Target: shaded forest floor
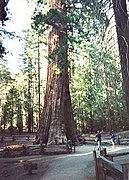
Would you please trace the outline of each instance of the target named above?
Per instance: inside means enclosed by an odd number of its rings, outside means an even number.
[[[95,179],[94,162],[93,163],[92,151],[95,147],[92,145],[84,145],[76,147],[76,152],[70,153],[72,154],[67,154],[62,151],[61,155],[60,146],[57,153],[57,148],[51,147],[51,153],[53,150],[53,155],[40,155],[19,157],[7,158],[0,158],[0,179],[3,180],[15,180],[13,179],[20,180],[58,180],[56,179],[63,180],[67,180],[71,179],[76,180],[83,180],[81,179],[93,180]],[[26,170],[24,170],[24,164],[27,162],[37,163],[38,167],[38,169],[33,171],[33,172],[30,176]],[[56,152],[56,155],[54,155],[54,152]]]
[[[5,138],[4,142],[0,143],[0,180],[23,180],[30,180],[28,179],[35,180],[39,180],[41,176],[42,177],[44,173],[46,173],[49,167],[49,166],[59,153],[60,154],[66,154],[66,150],[63,148],[59,146],[52,146],[48,149],[47,150],[44,155],[40,155],[39,151],[30,154],[25,156],[21,155],[15,155],[16,151],[12,151],[15,149],[16,150],[23,146],[23,144],[26,146],[32,145],[34,141],[34,135],[30,134],[30,140],[28,141],[25,136],[29,134],[25,134],[20,137],[23,137],[19,140],[12,141],[12,139],[11,138],[8,142]],[[38,168],[37,169],[37,170],[32,171],[32,173],[33,174],[29,175],[27,170],[24,170],[24,164],[28,162],[31,162],[35,164],[36,163]],[[11,155],[6,157],[3,154],[3,149],[7,148],[6,147],[12,148]],[[6,137],[9,135],[5,136]]]
[[[5,159],[1,158],[0,161],[0,179],[3,180],[24,180],[39,180],[43,175],[43,174],[47,172],[49,165],[54,159],[54,157],[42,157],[38,155],[39,156],[32,156],[16,158],[7,158]],[[24,163],[27,162],[27,161],[35,163],[37,163],[38,167],[38,169],[34,171],[32,171],[32,175],[29,175],[27,171],[24,170]]]

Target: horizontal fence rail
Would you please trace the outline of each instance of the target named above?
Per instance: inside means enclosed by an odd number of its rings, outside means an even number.
[[[128,180],[129,176],[128,178],[129,170],[129,163],[123,164],[121,165],[117,163],[113,162],[113,157],[113,153],[112,155],[108,155],[106,151],[106,148],[104,148],[101,152],[100,150],[100,154],[98,157],[96,151],[93,151],[93,155],[95,164],[96,178],[98,180],[107,180],[107,177],[110,177],[114,179],[115,180]],[[118,154],[117,155],[118,156],[125,155],[125,153],[120,153]],[[114,154],[115,155],[114,158],[116,155],[116,154]]]

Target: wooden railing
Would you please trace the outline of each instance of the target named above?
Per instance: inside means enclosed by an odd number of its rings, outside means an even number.
[[[111,155],[111,156],[106,153],[106,149],[105,149],[101,151],[100,150],[100,154],[98,157],[96,151],[93,151],[93,155],[95,163],[96,179],[99,180],[105,180],[108,178],[106,177],[111,177],[115,180],[128,180],[129,178],[129,164],[123,164],[121,165],[114,162],[113,161],[113,155]],[[120,157],[122,154],[123,153],[120,153]],[[117,155],[118,157],[118,154]],[[108,158],[110,159],[107,159]]]
[[[24,140],[28,141],[33,140],[34,141],[35,140],[35,136],[33,135],[13,135],[11,136],[0,136],[0,143],[2,143],[10,141],[16,141],[16,140],[20,141]]]

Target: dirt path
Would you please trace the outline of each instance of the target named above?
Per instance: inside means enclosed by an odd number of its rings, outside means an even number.
[[[94,150],[94,146],[83,145],[85,146],[80,146],[76,148],[76,152],[68,155],[62,155],[56,158],[50,166],[48,171],[47,172],[40,180],[85,180],[95,179],[95,174],[93,158],[92,151]]]
[[[30,180],[95,180],[95,173],[93,157],[93,150],[95,150],[95,146],[93,145],[84,145],[82,146],[78,146],[75,153],[59,155],[51,155],[47,156],[45,155],[29,156],[13,158],[0,158],[0,180]],[[30,161],[38,164],[38,169],[34,171],[32,175],[28,175],[26,170],[25,172],[24,168],[24,164],[26,161]],[[119,145],[121,146],[115,146],[115,149],[110,146],[106,146],[108,153],[129,151],[129,146],[125,146]],[[116,161],[120,164],[120,163],[129,161],[129,156],[128,158],[124,156],[120,158],[115,160]]]
[[[48,171],[44,174],[45,175],[38,180],[95,180],[95,171],[93,157],[93,150],[95,150],[95,146],[89,145],[84,145],[76,148],[76,153],[74,153],[67,155],[62,155],[58,157],[57,156],[49,167]],[[127,146],[115,146],[114,148],[111,146],[106,146],[107,152],[110,153],[129,151],[129,147]],[[124,163],[125,159],[123,156],[124,159],[118,158],[117,157],[116,162],[120,163],[123,161]]]

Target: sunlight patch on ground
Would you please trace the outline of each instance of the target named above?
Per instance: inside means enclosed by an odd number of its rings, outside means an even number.
[[[90,155],[94,152],[89,152],[85,153],[75,154],[71,154],[72,158],[74,156],[85,156]],[[68,156],[70,156],[69,154]]]
[[[126,150],[124,151],[129,150],[129,146],[127,147],[128,146],[124,147],[118,146],[120,147],[116,146],[114,147],[108,148],[107,151],[110,152],[114,152],[121,151]]]
[[[64,156],[58,157],[55,158],[57,159],[61,159],[69,157],[76,157],[85,156],[92,155],[93,154],[92,150],[91,152],[83,153],[78,154],[80,153],[77,154],[69,154]]]

